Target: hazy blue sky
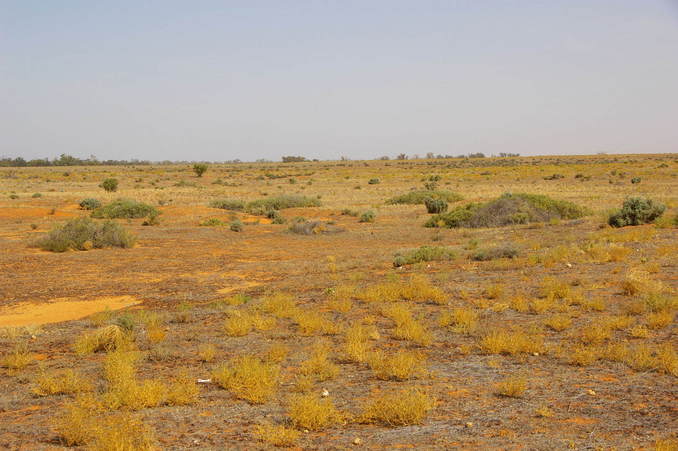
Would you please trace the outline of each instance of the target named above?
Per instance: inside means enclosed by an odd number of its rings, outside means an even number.
[[[678,0],[501,0],[433,1],[420,0],[248,1],[0,0],[0,156],[52,157],[62,153],[110,158],[213,160],[271,158],[292,154],[324,159],[376,157],[382,155],[439,153],[443,154],[517,152],[523,154],[578,154],[602,152],[678,152]]]

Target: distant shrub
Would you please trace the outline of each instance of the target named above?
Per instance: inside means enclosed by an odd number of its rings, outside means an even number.
[[[226,223],[217,218],[210,218],[203,221],[198,225],[203,226],[212,227],[219,226],[224,226],[227,224]]]
[[[579,218],[587,214],[588,210],[571,202],[553,199],[548,196],[522,193],[515,194],[507,193],[494,200],[486,203],[473,203],[458,207],[446,213],[434,216],[425,223],[425,227],[446,227],[450,228],[463,227],[496,227],[517,224],[524,224],[532,222],[544,222],[556,219],[574,219]]]
[[[100,201],[98,199],[92,198],[87,198],[85,199],[84,199],[79,203],[80,209],[85,210],[94,210],[98,208],[102,205]]]
[[[360,213],[357,211],[346,208],[341,211],[341,215],[346,215],[350,216],[355,217],[359,216]]]
[[[456,256],[455,252],[451,249],[445,247],[433,246],[423,246],[417,249],[396,253],[393,264],[396,267],[422,262],[451,260],[455,258]]]
[[[10,193],[9,198],[13,200],[19,199],[19,196],[16,194],[11,194]]]
[[[424,203],[426,199],[432,198],[433,199],[440,199],[447,202],[455,202],[464,198],[458,194],[450,191],[440,190],[430,190],[426,189],[424,190],[412,191],[402,195],[394,197],[386,201],[387,204],[410,204],[415,205]]]
[[[292,233],[302,235],[307,235],[328,234],[342,232],[343,229],[336,227],[331,224],[318,221],[308,221],[301,218],[293,221],[288,230]]]
[[[204,163],[197,163],[193,165],[193,170],[195,174],[199,177],[202,177],[205,172],[207,171],[208,167],[208,165]]]
[[[631,183],[633,184],[637,184],[641,182],[641,178],[639,177],[635,177],[631,179]]]
[[[543,177],[544,180],[555,180],[564,178],[565,177],[561,174],[560,174],[554,173],[556,174],[551,174],[553,175]]]
[[[274,224],[283,224],[287,221],[285,219],[278,210],[271,210],[266,213],[267,218],[271,219],[271,223]]]
[[[40,193],[35,193],[30,197],[35,198],[41,198],[42,196],[42,194]]]
[[[253,214],[265,214],[271,210],[280,210],[289,208],[312,207],[317,207],[321,205],[320,199],[297,195],[282,195],[280,196],[260,199],[249,202],[246,206],[246,210]]]
[[[236,232],[240,232],[244,230],[244,224],[239,220],[233,220],[229,225],[230,230]]]
[[[100,185],[105,191],[109,192],[113,192],[117,191],[118,187],[118,180],[114,178],[108,178],[104,180],[103,180],[101,184]]]
[[[160,212],[157,211],[149,213],[148,217],[143,221],[142,225],[145,226],[155,226],[160,224],[159,218]]]
[[[511,245],[498,246],[498,247],[482,249],[478,250],[470,256],[471,259],[477,261],[487,261],[499,258],[513,258],[517,257],[518,253],[517,249]]]
[[[375,221],[376,217],[376,213],[371,210],[369,210],[365,212],[360,216],[359,222],[364,223],[371,223]]]
[[[379,178],[372,178],[368,180],[368,184],[372,185],[381,183]]]
[[[109,219],[124,218],[128,219],[145,217],[154,214],[159,214],[159,211],[154,207],[150,205],[132,200],[126,199],[119,199],[104,206],[98,208],[93,211],[91,215],[94,218],[105,218]]]
[[[214,200],[208,205],[212,208],[217,208],[227,210],[233,210],[240,211],[244,209],[245,205],[244,201],[240,200],[230,199],[223,199],[219,200]]]
[[[621,209],[611,215],[608,219],[608,224],[614,227],[634,226],[644,224],[651,223],[662,215],[666,208],[663,204],[654,201],[650,199],[639,197],[635,197],[625,200]]]
[[[438,199],[428,198],[423,201],[429,214],[439,214],[447,211],[448,207],[448,203],[442,199]]]
[[[46,236],[38,240],[35,245],[45,250],[55,252],[64,252],[71,249],[76,250],[87,250],[91,248],[118,247],[125,248],[129,248],[133,246],[135,242],[135,238],[130,234],[120,225],[112,221],[106,221],[102,223],[97,223],[86,217],[71,220],[49,232]]]

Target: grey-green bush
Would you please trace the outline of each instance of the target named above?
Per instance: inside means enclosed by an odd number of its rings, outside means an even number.
[[[663,214],[666,208],[665,205],[643,197],[633,197],[624,201],[622,208],[611,215],[608,219],[608,224],[613,227],[634,226],[653,222]]]
[[[107,219],[126,218],[124,219],[142,218],[148,216],[159,214],[159,211],[154,207],[150,205],[132,200],[126,199],[119,199],[110,203],[95,209],[91,214],[92,218]]]
[[[448,208],[448,204],[445,200],[441,199],[427,198],[424,203],[429,214],[439,214],[445,212]]]
[[[98,208],[102,205],[100,201],[98,199],[92,198],[87,198],[82,200],[79,204],[80,209],[85,210],[94,210]]]
[[[97,223],[86,217],[81,217],[69,221],[62,225],[56,227],[45,236],[37,240],[34,244],[44,250],[55,252],[64,252],[71,249],[76,250],[87,250],[91,248],[118,247],[125,248],[131,248],[135,242],[135,237],[129,233],[120,225],[113,221],[106,221],[102,223]]]
[[[420,248],[396,253],[394,257],[393,264],[396,267],[422,262],[451,260],[456,257],[456,253],[451,249],[445,247],[435,246],[422,246]]]

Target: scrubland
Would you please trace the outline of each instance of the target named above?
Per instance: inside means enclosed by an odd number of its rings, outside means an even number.
[[[678,156],[674,154],[422,160],[212,164],[198,176],[191,165],[0,169],[0,448],[29,450],[272,449],[280,447],[307,449],[678,449]],[[41,308],[65,305],[40,316]],[[130,299],[125,309],[112,300]]]

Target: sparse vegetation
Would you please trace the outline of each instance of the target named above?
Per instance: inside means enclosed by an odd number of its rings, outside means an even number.
[[[35,242],[35,246],[47,251],[56,252],[64,252],[70,250],[78,250],[82,251],[94,248],[98,249],[108,247],[130,248],[134,246],[136,238],[128,232],[118,223],[111,221],[106,221],[102,223],[97,223],[86,217],[82,217],[71,220],[60,226],[56,227],[46,235]]]

